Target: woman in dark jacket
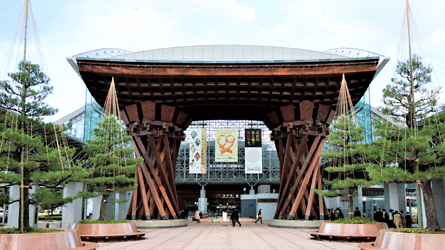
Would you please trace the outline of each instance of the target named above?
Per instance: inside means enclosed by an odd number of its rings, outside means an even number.
[[[405,218],[406,229],[407,228],[411,228],[412,220],[412,219],[409,212],[407,212]]]

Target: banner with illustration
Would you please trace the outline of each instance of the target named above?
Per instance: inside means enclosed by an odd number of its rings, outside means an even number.
[[[190,164],[189,173],[200,173],[202,174],[206,173],[207,168],[206,167],[207,162],[206,159],[206,129],[191,129],[190,135],[191,141],[190,140],[189,162]]]
[[[238,129],[215,129],[215,142],[216,140],[215,149],[215,162],[238,162]]]
[[[262,146],[261,133],[261,129],[245,129],[245,173],[251,174],[258,173],[262,173]]]

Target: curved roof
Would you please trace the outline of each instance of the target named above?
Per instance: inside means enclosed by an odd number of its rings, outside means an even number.
[[[211,46],[189,46],[149,50],[131,53],[123,53],[106,57],[90,57],[95,53],[88,53],[89,57],[72,57],[73,67],[82,78],[92,95],[100,105],[104,104],[111,79],[115,79],[120,108],[148,102],[174,107],[179,112],[169,112],[179,116],[180,112],[187,114],[189,120],[235,119],[264,120],[271,126],[275,126],[281,122],[280,115],[267,116],[276,112],[281,112],[281,108],[287,106],[295,107],[296,113],[288,113],[296,117],[308,115],[319,121],[318,110],[325,115],[336,106],[342,77],[345,74],[353,103],[357,103],[379,70],[384,66],[386,58],[382,60],[380,56],[365,53],[361,56],[354,52],[354,57],[330,53],[281,47],[242,45],[213,45]],[[312,115],[302,110],[313,110]],[[307,108],[308,103],[312,103],[313,108]],[[181,124],[187,127],[183,120]]]
[[[312,60],[348,58],[345,56],[336,54],[303,49],[269,46],[247,45],[196,45],[192,46],[186,46],[163,48],[129,53],[125,53],[109,57],[107,58],[130,60],[148,60],[171,61],[200,61],[205,62],[209,61],[213,62],[218,61],[249,61],[292,60]]]

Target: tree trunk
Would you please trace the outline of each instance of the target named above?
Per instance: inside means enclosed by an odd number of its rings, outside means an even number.
[[[425,212],[427,220],[427,229],[431,231],[440,231],[441,229],[439,225],[439,224],[437,216],[436,209],[433,197],[431,185],[431,181],[427,180],[425,181],[421,181],[423,194],[425,208]]]
[[[21,199],[23,198],[23,205],[24,203],[23,210],[23,231],[28,231],[28,233],[31,229],[29,222],[29,188],[23,188],[23,197],[21,197]],[[30,171],[25,168],[24,167],[23,180],[24,178],[23,183],[24,187],[29,186],[30,180],[29,182],[30,176]],[[21,216],[19,216],[19,228],[21,224]],[[21,207],[19,210],[19,214],[21,214]]]
[[[105,194],[107,195],[103,195],[101,201],[100,207],[100,211],[99,220],[103,220],[105,219],[106,203],[107,199],[108,201],[109,194]]]
[[[349,216],[351,219],[354,218],[353,205],[353,194],[355,189],[354,188],[350,188],[348,189],[349,193],[348,195],[349,203]]]

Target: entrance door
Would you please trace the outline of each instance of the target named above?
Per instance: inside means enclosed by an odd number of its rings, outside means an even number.
[[[248,217],[256,218],[256,200],[252,200],[254,199],[250,200],[241,200],[241,217],[245,217],[250,218]]]

